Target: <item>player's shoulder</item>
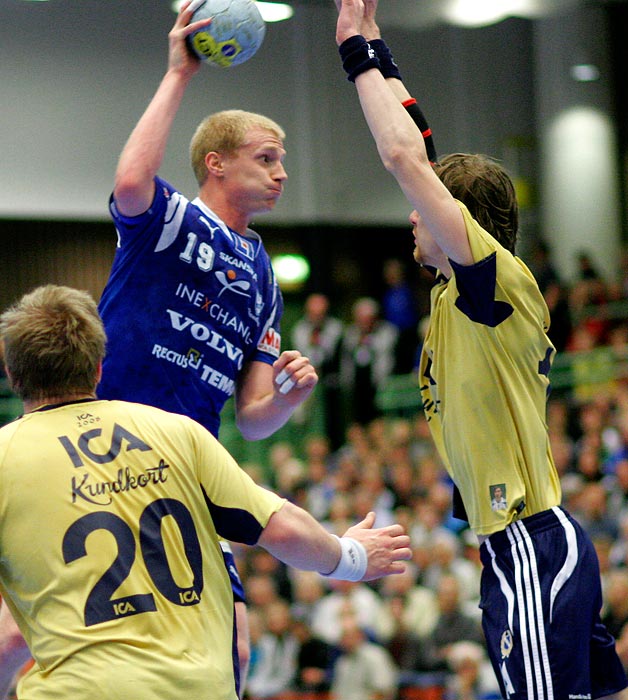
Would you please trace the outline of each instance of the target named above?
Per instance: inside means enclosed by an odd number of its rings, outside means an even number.
[[[169,182],[158,176],[155,176],[154,180],[155,186],[155,197],[161,196],[167,200],[175,197],[187,204],[189,201],[178,189],[178,188]]]
[[[110,406],[112,410],[124,411],[155,420],[171,422],[188,422],[192,420],[185,415],[149,404],[127,400],[120,400],[114,399],[107,402]]]
[[[178,451],[189,455],[213,453],[219,444],[215,437],[202,425],[191,417],[145,404],[114,400],[109,402],[111,414],[108,419],[121,426],[139,440],[147,444],[153,449],[157,448],[167,450],[173,448]]]
[[[171,435],[174,431],[194,432],[199,431],[206,431],[200,424],[188,416],[146,404],[122,400],[111,400],[106,402],[106,410],[110,412],[113,418],[122,420],[126,417],[138,423],[147,427],[154,425],[162,429],[167,429]]]
[[[15,436],[23,422],[23,417],[19,417],[1,427],[0,428],[0,457],[6,445],[8,445]]]

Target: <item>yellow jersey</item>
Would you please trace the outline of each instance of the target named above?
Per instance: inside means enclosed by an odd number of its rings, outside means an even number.
[[[452,263],[453,273],[449,280],[438,274],[431,296],[430,320],[420,360],[419,380],[424,408],[437,449],[461,496],[471,528],[478,534],[487,535],[503,529],[514,519],[542,511],[561,503],[560,485],[550,448],[546,422],[546,402],[549,384],[548,374],[555,351],[547,335],[550,319],[545,301],[532,274],[521,260],[505,249],[473,219],[465,206],[459,202],[475,263],[466,267]]]
[[[210,433],[189,418],[139,404],[97,400],[42,408],[0,429],[0,589],[28,644],[36,663],[19,684],[18,697],[30,700],[179,700],[237,700],[233,657],[233,596],[218,537],[254,545],[272,514],[281,508],[285,500],[255,484]]]

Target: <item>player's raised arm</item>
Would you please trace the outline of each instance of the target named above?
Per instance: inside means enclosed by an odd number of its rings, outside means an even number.
[[[336,0],[339,7],[336,39],[345,70],[350,80],[355,83],[366,120],[376,143],[383,164],[395,177],[408,200],[418,213],[423,223],[446,256],[462,264],[469,264],[473,261],[460,209],[451,195],[438,178],[434,172],[427,153],[425,143],[415,122],[402,105],[380,70],[381,65],[376,53],[360,32],[365,12],[364,0]]]
[[[390,49],[382,37],[380,29],[376,19],[378,0],[364,0],[365,11],[361,27],[361,33],[375,52],[380,65],[380,70],[390,88],[415,122],[422,134],[425,144],[428,157],[431,163],[437,162],[437,155],[433,135],[426,118],[417,101],[410,93],[403,81],[399,67]],[[340,0],[336,0],[336,4],[340,8]]]
[[[167,71],[150,103],[132,132],[120,156],[115,176],[114,199],[118,211],[125,216],[139,215],[148,209],[152,201],[154,192],[154,178],[162,162],[173,122],[188,84],[199,68],[200,62],[189,50],[186,44],[186,36],[196,29],[209,24],[211,19],[203,20],[189,24],[192,14],[191,3],[187,1],[182,5],[175,22],[169,33],[169,57]]]

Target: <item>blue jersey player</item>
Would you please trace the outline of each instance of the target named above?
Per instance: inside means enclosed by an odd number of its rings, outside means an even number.
[[[285,183],[283,130],[272,119],[236,109],[212,115],[200,124],[190,146],[192,166],[199,185],[198,195],[192,202],[157,175],[172,125],[188,84],[199,68],[199,61],[186,49],[185,36],[209,20],[190,23],[189,3],[184,3],[169,36],[169,67],[154,96],[128,140],[119,159],[110,209],[119,234],[118,247],[111,274],[99,304],[110,340],[99,396],[144,402],[189,415],[217,434],[220,410],[228,397],[235,393],[237,425],[246,439],[261,439],[275,432],[310,394],[318,379],[312,364],[297,351],[280,352],[281,295],[261,239],[248,227],[253,216],[273,210]]]
[[[555,351],[547,335],[550,320],[546,303],[530,271],[514,253],[517,230],[517,204],[513,183],[500,164],[482,155],[452,154],[434,164],[416,125],[401,105],[407,94],[390,53],[382,47],[374,17],[377,0],[336,0],[339,10],[336,38],[344,67],[357,88],[362,108],[385,167],[393,174],[414,209],[410,216],[415,241],[414,260],[435,270],[435,282],[431,294],[430,323],[422,347],[419,374],[423,405],[436,447],[456,487],[457,514],[463,515],[481,541],[482,575],[480,604],[488,652],[505,700],[589,700],[621,691],[628,684],[613,639],[599,619],[602,600],[599,566],[591,538],[561,505],[560,483],[551,452],[545,418],[549,368]]]
[[[295,350],[281,352],[280,325],[283,305],[268,255],[258,235],[248,228],[253,216],[273,209],[282,192],[285,181],[283,131],[272,119],[236,109],[212,115],[200,124],[190,144],[191,163],[199,186],[198,196],[191,201],[158,175],[172,125],[186,89],[201,64],[186,47],[185,36],[211,20],[190,23],[189,3],[184,2],[169,36],[169,64],[156,93],[131,134],[119,158],[110,209],[118,234],[118,245],[110,277],[103,292],[99,307],[108,335],[107,354],[98,391],[99,398],[131,400],[191,416],[218,437],[221,410],[226,400],[234,394],[237,426],[247,440],[263,439],[278,430],[313,390],[319,378],[310,361]],[[226,542],[224,546],[236,598],[241,678],[246,678],[248,651],[244,595]]]

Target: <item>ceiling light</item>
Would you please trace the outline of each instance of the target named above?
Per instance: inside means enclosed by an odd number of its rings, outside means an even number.
[[[258,1],[256,4],[265,22],[276,22],[288,19],[292,17],[294,13],[294,9],[289,3],[266,1]],[[184,0],[173,0],[172,5],[172,10],[178,13]]]
[[[576,64],[571,67],[571,76],[575,81],[582,82],[592,82],[598,80],[600,77],[600,72],[597,66],[593,64]]]
[[[504,3],[503,0],[453,0],[448,6],[445,11],[446,19],[453,24],[466,27],[478,27],[490,25],[499,22],[508,16],[509,3]]]
[[[257,1],[256,4],[265,22],[276,22],[286,20],[292,17],[294,13],[294,9],[289,3],[275,2]]]
[[[443,10],[445,18],[451,23],[459,26],[470,27],[482,27],[494,24],[510,17],[524,17],[531,18],[542,15],[542,11],[539,7],[539,0],[448,0]],[[543,4],[547,4],[548,0],[542,0]],[[564,0],[552,0],[556,2],[564,2]]]

